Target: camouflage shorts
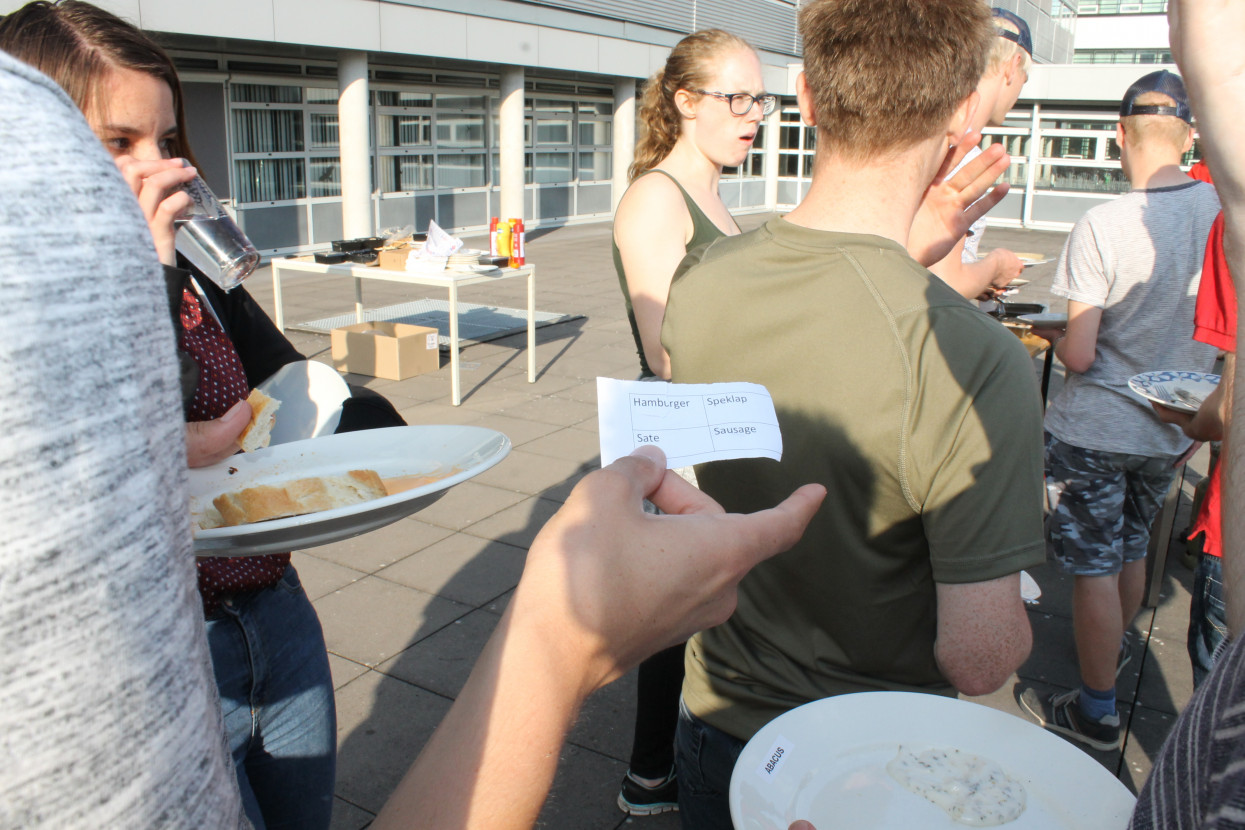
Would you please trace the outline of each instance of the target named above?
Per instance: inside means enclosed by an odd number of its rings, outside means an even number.
[[[1047,551],[1064,572],[1082,576],[1118,574],[1125,563],[1144,559],[1148,549],[1150,529],[1175,475],[1174,457],[1155,457],[1084,449],[1063,442],[1046,433],[1046,482],[1049,510],[1046,520]]]

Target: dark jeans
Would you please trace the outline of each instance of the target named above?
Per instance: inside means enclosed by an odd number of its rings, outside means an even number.
[[[659,779],[668,776],[674,763],[674,745],[684,671],[684,658],[685,644],[680,644],[655,654],[640,664],[637,681],[637,704],[630,767],[631,774],[642,778]]]
[[[676,737],[676,766],[679,779],[679,807],[682,830],[732,830],[728,799],[729,786],[734,765],[747,742],[714,728],[689,712],[681,702]]]
[[[320,622],[300,583],[295,568],[289,566],[280,582],[272,587],[232,598],[205,624],[227,735],[247,816],[258,830],[313,830],[330,827],[335,777],[336,731],[334,695]]]
[[[1227,636],[1226,614],[1222,593],[1222,565],[1220,557],[1203,554],[1199,559],[1194,578],[1188,636],[1188,649],[1192,662],[1194,687],[1199,686],[1213,668],[1216,652]]]

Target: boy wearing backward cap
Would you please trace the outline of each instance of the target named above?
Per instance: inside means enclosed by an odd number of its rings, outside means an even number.
[[[1217,349],[1190,339],[1206,239],[1220,203],[1213,187],[1185,176],[1178,165],[1193,142],[1192,117],[1181,77],[1160,70],[1138,79],[1123,96],[1116,136],[1123,170],[1134,190],[1088,211],[1075,226],[1060,257],[1052,293],[1068,299],[1068,326],[1054,349],[1068,370],[1065,387],[1046,412],[1046,473],[1050,514],[1047,521],[1047,549],[1059,568],[1074,576],[1074,629],[1082,686],[1044,700],[1031,689],[1022,694],[1021,704],[1045,726],[1102,751],[1119,746],[1120,722],[1115,700],[1115,679],[1130,656],[1124,634],[1141,605],[1150,528],[1190,440],[1175,426],[1161,422],[1146,401],[1127,388],[1130,376],[1165,369],[1206,372],[1213,367]]]

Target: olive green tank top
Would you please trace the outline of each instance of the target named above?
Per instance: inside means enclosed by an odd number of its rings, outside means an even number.
[[[683,197],[693,223],[693,236],[685,247],[686,252],[726,236],[699,207],[676,179],[664,170],[654,168],[641,174],[635,179],[654,172],[660,173],[668,177],[678,188]],[[612,247],[613,259],[625,303],[627,314],[640,362],[641,377],[650,377],[654,376],[647,363],[642,344],[619,250],[612,236]]]

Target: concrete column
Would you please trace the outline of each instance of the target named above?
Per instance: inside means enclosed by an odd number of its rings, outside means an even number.
[[[782,109],[781,105],[776,107],[772,113],[765,118],[765,133],[763,147],[763,173],[765,184],[765,207],[772,212],[777,209],[778,195],[779,158],[781,143],[781,123]]]
[[[615,211],[628,185],[627,172],[634,159],[636,132],[636,81],[632,78],[617,78],[614,84],[614,105],[612,159],[612,206]]]
[[[339,137],[342,196],[343,238],[349,238],[373,236],[373,222],[371,156],[369,145],[369,120],[368,61],[366,52],[354,51],[341,51],[338,56],[339,110]]]
[[[502,70],[500,82],[499,131],[500,201],[500,218],[524,218],[525,158],[524,133],[525,99],[525,70],[521,67],[508,67]]]
[[[1032,215],[1036,186],[1036,179],[1041,153],[1042,136],[1041,125],[1041,103],[1034,102],[1030,127],[1029,148],[1025,191],[1023,198],[1021,220],[1021,226],[1027,228],[1031,226],[1033,221]]]

